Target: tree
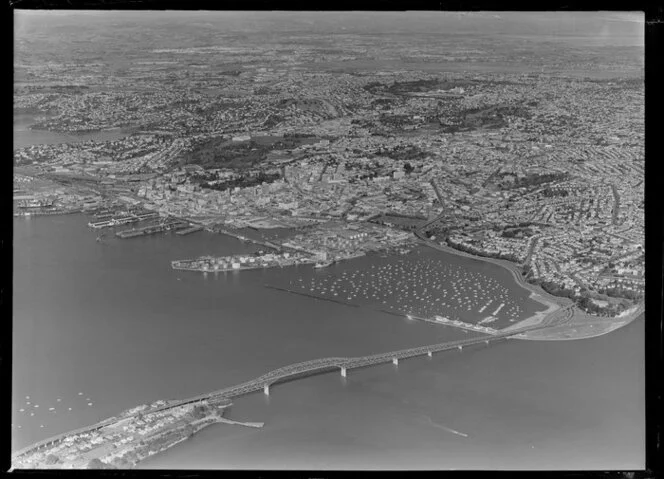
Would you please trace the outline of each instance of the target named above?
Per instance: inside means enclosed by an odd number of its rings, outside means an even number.
[[[98,458],[92,458],[94,459],[90,460],[87,466],[87,469],[106,469],[107,465]]]
[[[197,419],[201,419],[207,415],[207,410],[206,406],[198,405],[193,408],[192,413],[193,417]]]
[[[57,463],[59,462],[59,458],[56,455],[52,454],[48,454],[45,459],[45,463],[48,465],[52,465]]]
[[[132,467],[132,465],[124,456],[122,457],[117,457],[113,459],[112,464],[115,467],[119,469],[128,469]]]

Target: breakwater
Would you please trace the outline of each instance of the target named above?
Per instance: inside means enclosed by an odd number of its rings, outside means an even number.
[[[357,308],[360,307],[359,305],[346,302],[329,298],[322,297],[318,296],[308,293],[295,291],[284,288],[279,287],[265,284],[264,286],[267,288],[278,290],[286,292],[293,294],[312,298],[320,300],[327,301]]]

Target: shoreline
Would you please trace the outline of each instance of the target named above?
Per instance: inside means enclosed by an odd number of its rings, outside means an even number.
[[[546,310],[542,311],[538,311],[531,316],[501,330],[502,331],[510,331],[521,328],[540,325],[542,323],[555,312],[560,311],[563,307],[556,303],[548,301],[532,291],[529,298],[548,306]]]
[[[547,301],[543,296],[529,288],[531,292],[530,297],[544,304],[549,306],[547,310],[537,312],[536,314],[517,323],[501,330],[498,332],[504,334],[518,329],[529,328],[533,328],[542,323],[545,319],[562,308],[556,303]],[[535,333],[538,331],[529,331],[519,334],[514,334],[512,338],[519,339],[542,340],[560,340],[583,339],[587,337],[594,337],[606,334],[630,323],[642,314],[642,306],[636,306],[631,314],[627,314],[618,321],[606,321],[608,328],[598,334],[573,338],[565,337],[550,338],[528,337],[524,337],[525,334]],[[265,285],[265,287],[310,297],[321,300],[330,301],[349,306],[360,307],[360,306],[346,303],[342,301],[324,298],[297,292],[275,286]],[[567,327],[567,325],[560,326],[558,325],[544,326],[536,329],[543,332]],[[471,259],[481,260],[485,258],[476,258],[461,252],[460,256],[465,256]],[[515,271],[502,264],[496,263],[510,270],[515,278],[517,278]],[[526,324],[526,320],[532,322],[536,316],[540,316],[536,323]],[[457,254],[452,251],[445,249],[433,247],[445,252],[452,254]],[[398,313],[390,313],[384,310],[383,312],[390,314],[398,315]],[[596,318],[597,322],[603,321],[602,318]],[[96,424],[101,426],[106,420]],[[88,429],[92,426],[88,426],[81,429]],[[27,447],[34,448],[34,444]],[[431,246],[425,242],[425,246]],[[519,280],[517,284],[522,284]]]
[[[616,330],[632,322],[642,314],[645,306],[643,302],[638,303],[623,313],[628,313],[624,316],[607,317],[593,316],[588,314],[579,309],[573,301],[567,298],[554,296],[535,285],[530,284],[524,280],[515,264],[506,260],[473,255],[453,248],[428,241],[415,232],[421,244],[439,251],[475,260],[488,262],[504,268],[510,272],[518,285],[530,292],[530,298],[547,306],[547,310],[541,311],[501,331],[510,331],[521,327],[528,327],[540,325],[548,318],[565,310],[571,310],[571,317],[565,320],[563,324],[553,324],[548,327],[549,335],[543,330],[539,330],[535,333],[525,333],[516,337],[517,339],[538,340],[572,340],[596,337]],[[595,323],[605,325],[602,333],[594,333],[588,336],[567,337],[568,331]],[[556,308],[552,309],[555,304]]]
[[[567,303],[572,303],[572,301],[566,298],[554,296],[535,285],[530,284],[523,279],[520,272],[515,264],[506,260],[474,255],[453,248],[449,246],[437,244],[420,238],[421,244],[428,247],[447,253],[456,255],[479,261],[488,262],[502,267],[510,272],[515,279],[516,283],[531,293],[531,297],[541,303],[547,304],[544,299],[548,297],[552,301],[560,305],[560,302]],[[535,296],[540,296],[543,300],[536,299]]]
[[[642,303],[636,304],[622,317],[598,317],[592,316],[578,309],[573,301],[568,298],[554,296],[537,286],[526,282],[521,275],[516,265],[506,260],[476,256],[455,249],[450,247],[429,242],[418,236],[419,244],[444,253],[456,255],[468,259],[492,263],[509,271],[517,284],[530,293],[528,298],[547,307],[515,323],[498,331],[507,333],[525,328],[538,328],[537,331],[523,333],[514,337],[518,339],[537,340],[573,340],[594,337],[611,332],[630,323],[640,315],[644,306]],[[353,307],[361,307],[360,305],[323,297],[266,284],[265,287],[324,301],[328,301]],[[602,332],[597,333],[593,331],[591,335],[579,335],[571,336],[570,332],[590,325],[597,324]],[[387,311],[383,309],[375,309],[382,312],[396,316],[402,316],[399,312]],[[414,319],[435,324],[442,324],[433,320],[429,321],[423,318],[412,318]]]

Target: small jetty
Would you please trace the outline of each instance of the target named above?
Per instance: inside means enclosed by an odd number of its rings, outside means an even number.
[[[264,426],[264,422],[245,422],[237,421],[229,419],[222,417],[221,417],[216,420],[219,422],[236,425],[240,425],[248,427],[261,428]]]

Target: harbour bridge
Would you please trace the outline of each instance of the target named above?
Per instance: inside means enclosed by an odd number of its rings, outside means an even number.
[[[172,402],[161,408],[149,412],[154,412],[184,405],[217,398],[233,398],[245,395],[260,390],[269,395],[270,386],[278,383],[335,370],[339,370],[342,377],[347,377],[349,370],[385,363],[391,363],[398,365],[399,360],[420,356],[432,357],[433,353],[454,349],[461,350],[465,347],[483,343],[487,344],[508,339],[529,330],[540,329],[531,327],[513,330],[509,332],[481,336],[442,343],[359,357],[343,357],[321,358],[289,365],[279,368],[246,382],[230,387],[179,401]]]
[[[229,399],[249,394],[263,389],[264,394],[269,395],[271,386],[275,384],[330,371],[339,370],[342,377],[347,377],[349,370],[387,363],[398,365],[399,360],[421,356],[432,357],[433,353],[456,349],[458,350],[478,344],[495,342],[506,340],[525,332],[550,327],[551,323],[544,325],[526,327],[489,335],[480,336],[430,345],[359,357],[337,357],[316,359],[289,365],[273,370],[261,376],[237,385],[181,400],[169,401],[166,405],[149,410],[145,410],[117,418],[110,418],[99,423],[45,439],[12,454],[14,459],[31,452],[34,452],[55,445],[67,437],[72,435],[92,432],[111,425],[120,420],[124,420],[142,414],[143,416],[194,403],[201,403],[212,400]]]

